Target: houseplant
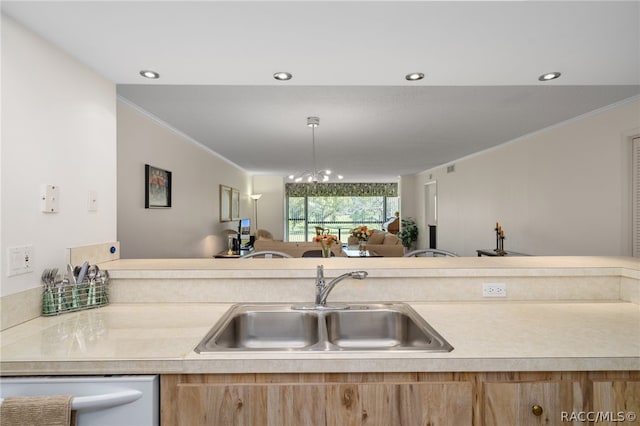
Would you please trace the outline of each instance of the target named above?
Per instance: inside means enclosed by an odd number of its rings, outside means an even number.
[[[401,240],[404,247],[410,249],[417,240],[418,236],[418,228],[416,223],[414,219],[409,217],[401,220],[401,228],[398,234],[398,236]]]

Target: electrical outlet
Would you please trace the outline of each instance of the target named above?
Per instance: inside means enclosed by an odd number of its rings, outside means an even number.
[[[483,297],[506,297],[507,294],[506,285],[505,283],[483,283],[482,288],[482,293]]]
[[[12,276],[26,273],[33,272],[32,266],[33,260],[33,246],[29,245],[24,246],[10,247],[7,249],[8,261],[8,271],[7,276]]]

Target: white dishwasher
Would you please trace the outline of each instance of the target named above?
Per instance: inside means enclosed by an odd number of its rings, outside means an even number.
[[[72,409],[77,411],[77,426],[158,426],[160,414],[159,399],[159,379],[157,375],[114,375],[112,376],[80,376],[4,377],[0,378],[0,398],[5,398],[11,396],[30,396],[73,395]]]

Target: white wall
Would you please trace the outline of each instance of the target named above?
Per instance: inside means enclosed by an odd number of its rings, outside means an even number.
[[[640,102],[636,99],[564,123],[479,154],[455,162],[455,173],[446,173],[446,166],[426,171],[417,176],[415,192],[418,206],[424,210],[424,184],[431,174],[437,182],[438,198],[438,247],[473,256],[478,248],[495,248],[494,228],[496,221],[500,222],[506,233],[505,249],[540,255],[631,255],[631,193],[630,189],[631,135],[640,133]]]
[[[2,81],[1,234],[0,259],[2,263],[2,272],[0,294],[5,295],[40,286],[40,276],[44,268],[54,267],[64,268],[68,247],[114,241],[116,236],[116,140],[115,85],[7,17],[2,15]],[[33,244],[32,273],[8,277],[6,267],[7,247]],[[49,214],[40,212],[40,187],[45,184],[54,184],[60,187],[59,213]],[[88,212],[89,191],[95,191],[98,197],[98,211]]]
[[[117,236],[121,244],[121,258],[186,258],[211,257],[227,247],[226,236],[222,234],[224,229],[237,229],[238,221],[219,223],[219,184],[239,189],[241,197],[240,217],[252,217],[253,208],[249,196],[252,192],[250,176],[244,171],[125,101],[119,99],[117,108],[118,156],[117,166],[118,192]],[[172,172],[172,207],[167,209],[144,209],[144,167],[146,163]]]
[[[274,239],[284,240],[285,218],[285,210],[284,177],[280,176],[253,176],[253,183],[254,192],[262,194],[257,206],[258,220],[258,228],[270,231],[273,235]],[[253,213],[250,217],[254,217]]]

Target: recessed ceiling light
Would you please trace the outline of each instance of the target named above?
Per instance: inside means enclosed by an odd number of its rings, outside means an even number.
[[[424,74],[422,73],[410,73],[405,76],[406,80],[411,81],[415,81],[420,80],[424,78]]]
[[[292,78],[292,74],[287,72],[277,72],[272,76],[277,80],[284,81],[289,80]]]
[[[151,79],[158,79],[160,75],[156,72],[151,70],[142,70],[141,72],[140,70],[140,75],[146,78]]]
[[[539,76],[538,80],[541,81],[548,81],[556,79],[560,77],[562,73],[558,72],[552,72],[550,73],[546,73],[540,76]]]

